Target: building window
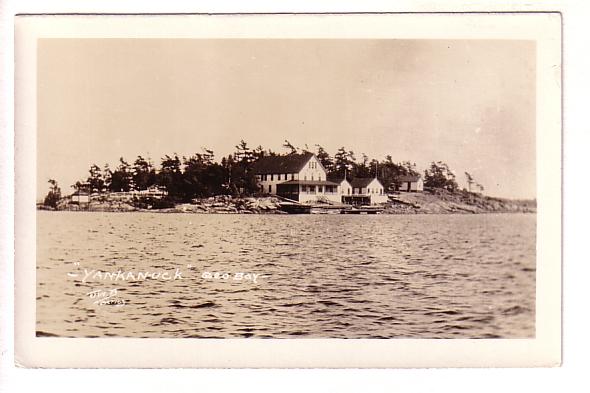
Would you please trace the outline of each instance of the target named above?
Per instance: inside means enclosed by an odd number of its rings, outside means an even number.
[[[318,191],[319,193],[323,193],[323,186],[319,185],[321,186],[318,186]]]
[[[273,181],[274,180],[274,176],[272,173],[271,176],[270,180]]]
[[[305,174],[304,176],[304,181],[308,180],[307,179],[307,177]]]
[[[302,185],[302,192],[305,192],[306,194],[307,190],[307,186],[306,185]]]
[[[311,180],[313,181],[314,180],[314,176],[312,173]]]
[[[294,180],[294,174],[291,174],[291,180]]]

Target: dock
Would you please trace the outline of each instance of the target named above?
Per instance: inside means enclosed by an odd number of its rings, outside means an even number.
[[[343,204],[332,205],[326,204],[319,204],[311,205],[288,201],[279,203],[279,208],[280,210],[290,214],[380,214],[385,208],[377,206],[354,206]]]
[[[290,214],[310,214],[312,206],[298,203],[288,202],[282,202],[278,205],[280,210]]]
[[[383,212],[385,208],[381,207],[364,206],[360,206],[358,207],[352,207],[348,209],[343,209],[341,210],[341,214],[378,214]]]

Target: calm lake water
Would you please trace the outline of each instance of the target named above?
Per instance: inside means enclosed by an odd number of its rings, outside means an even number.
[[[532,214],[438,215],[201,215],[188,214],[55,212],[38,211],[37,216],[37,335],[44,336],[98,337],[309,338],[513,338],[535,337],[535,242],[536,216]]]

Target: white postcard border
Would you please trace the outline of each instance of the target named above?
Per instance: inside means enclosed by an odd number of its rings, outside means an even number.
[[[118,16],[23,16],[17,18],[15,54],[16,59],[15,140],[16,198],[15,203],[16,361],[26,367],[297,367],[499,367],[552,366],[560,364],[561,332],[561,19],[558,13],[534,13],[530,14],[424,14],[326,15]],[[401,38],[432,39],[508,39],[535,40],[537,44],[537,228],[538,241],[536,319],[536,339],[490,339],[464,340],[392,339],[386,340],[290,339],[255,340],[251,339],[154,339],[100,338],[84,339],[35,337],[35,278],[36,98],[36,40],[41,37],[234,38]]]

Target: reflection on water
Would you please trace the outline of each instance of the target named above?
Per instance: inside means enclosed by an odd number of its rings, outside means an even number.
[[[343,215],[211,215],[136,213],[87,213],[38,211],[38,238],[37,257],[37,328],[39,336],[98,337],[120,336],[124,337],[293,338],[448,338],[535,337],[535,215],[514,214],[492,215],[382,215],[363,216]]]

